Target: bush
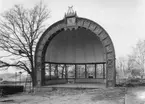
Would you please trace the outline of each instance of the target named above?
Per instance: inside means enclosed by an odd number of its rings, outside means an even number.
[[[135,79],[127,79],[126,81],[122,82],[116,84],[116,87],[130,87],[141,86],[145,86],[145,80],[143,79],[137,78],[133,78]]]
[[[23,92],[24,88],[25,87],[21,85],[17,86],[19,85],[14,86],[16,85],[0,85],[0,88],[2,95],[14,94],[19,92]]]
[[[50,76],[45,76],[45,80],[50,80],[51,79],[52,80],[59,79],[58,76],[53,76],[53,74],[50,78]]]

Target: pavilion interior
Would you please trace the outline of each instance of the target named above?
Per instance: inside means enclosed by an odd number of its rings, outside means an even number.
[[[92,82],[94,83],[103,82],[106,77],[106,60],[104,48],[101,42],[97,36],[92,32],[91,31],[84,28],[77,28],[79,29],[69,30],[64,30],[60,32],[54,37],[52,39],[47,47],[45,55],[45,83],[48,84],[67,83],[87,83]]]

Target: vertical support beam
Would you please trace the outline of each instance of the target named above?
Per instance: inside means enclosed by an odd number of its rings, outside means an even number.
[[[65,70],[65,77],[67,80],[67,68],[66,64],[64,64]]]
[[[36,77],[37,79],[36,80],[37,82],[36,83],[37,87],[40,87],[42,83],[41,81],[42,81],[41,77],[42,79],[41,74],[42,76],[41,72],[42,72],[40,68],[41,67],[38,67],[36,73],[37,74]]]
[[[106,63],[106,87],[115,87],[115,81],[116,83],[115,76],[116,78],[115,71],[115,59],[111,58],[113,59],[108,59]]]
[[[51,80],[51,63],[49,63],[49,74]]]
[[[58,64],[56,64],[55,67],[57,79],[58,79]]]
[[[87,67],[85,63],[85,78],[87,78]]]
[[[105,64],[103,64],[103,79],[105,79]]]
[[[96,65],[97,66],[95,63],[95,78],[97,78],[96,71],[97,73],[96,69]]]
[[[114,58],[114,83],[113,81],[115,87],[116,83],[116,58]]]
[[[77,77],[77,65],[75,63],[75,80]]]
[[[44,85],[45,83],[45,63],[42,64],[41,75],[41,85]]]
[[[62,67],[62,79],[63,77],[64,71],[64,67]]]

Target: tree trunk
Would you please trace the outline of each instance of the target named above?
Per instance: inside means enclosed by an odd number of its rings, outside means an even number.
[[[32,71],[30,74],[32,81],[32,85],[34,88],[37,84],[36,81],[36,77],[34,72]]]

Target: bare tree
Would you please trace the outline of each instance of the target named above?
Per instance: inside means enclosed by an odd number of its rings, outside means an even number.
[[[32,8],[30,9],[26,9],[21,5],[16,5],[11,9],[3,13],[0,18],[0,50],[7,52],[13,61],[9,62],[4,61],[6,60],[1,60],[0,63],[0,68],[4,67],[8,67],[7,68],[11,66],[19,68],[24,70],[28,72],[31,76],[33,84],[34,86],[36,83],[35,78],[36,78],[35,74],[33,74],[35,70],[34,61],[34,53],[37,42],[40,36],[44,31],[45,27],[44,22],[50,17],[50,13],[45,5],[41,3],[39,3]]]
[[[143,77],[145,69],[145,41],[143,40],[139,40],[135,46],[134,48],[133,46],[133,51],[131,55],[129,56],[130,62],[130,69],[135,70],[136,70],[140,71],[141,75],[141,77]]]
[[[127,57],[119,57],[118,59],[117,57],[116,64],[117,73],[118,77],[126,78],[125,77],[127,73],[126,73],[128,69],[127,68],[127,64],[128,60]]]

